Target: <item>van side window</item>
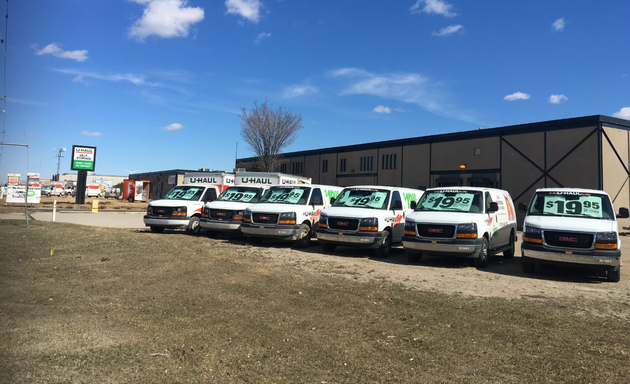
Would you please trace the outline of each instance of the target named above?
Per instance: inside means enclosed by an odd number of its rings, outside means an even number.
[[[216,192],[214,188],[209,188],[205,193],[203,197],[202,201],[207,202],[213,201],[216,200],[217,196]]]
[[[323,197],[320,188],[315,188],[312,193],[309,205],[323,205]]]
[[[490,207],[490,203],[492,203],[492,199],[490,194],[489,192],[485,192],[485,211],[487,212]]]
[[[399,205],[400,203],[399,207],[403,207],[402,202],[402,200],[399,192],[398,191],[394,191],[392,194],[392,195],[390,207],[392,210],[396,203],[396,201],[400,202]]]

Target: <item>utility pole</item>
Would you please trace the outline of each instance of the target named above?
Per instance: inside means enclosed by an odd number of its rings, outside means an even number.
[[[62,157],[64,157],[62,153],[66,151],[66,148],[60,148],[58,152],[58,153],[54,156],[58,158],[57,171],[56,176],[56,180],[54,181],[59,181],[60,171],[60,161]],[[55,150],[54,148],[53,150]]]

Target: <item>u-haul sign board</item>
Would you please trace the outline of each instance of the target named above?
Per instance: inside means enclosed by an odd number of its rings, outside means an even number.
[[[73,145],[72,152],[71,170],[79,170],[94,171],[95,165],[96,147],[84,146]]]

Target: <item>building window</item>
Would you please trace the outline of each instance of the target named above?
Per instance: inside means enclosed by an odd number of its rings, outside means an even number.
[[[366,157],[361,157],[360,166],[360,171],[371,171],[375,168],[373,168],[374,164],[374,158],[373,156],[370,156]]]
[[[287,165],[286,163],[282,163],[281,165],[280,163],[280,172],[282,173],[286,173],[287,171]]]
[[[383,155],[382,158],[382,169],[385,170],[397,169],[397,154],[391,154],[389,155]]]
[[[302,162],[294,162],[296,163],[292,163],[292,174],[299,175],[303,174],[304,168],[304,163]]]
[[[328,171],[328,160],[326,159],[327,160],[323,160],[322,165],[322,171],[323,173],[327,173]]]
[[[346,160],[348,159],[342,158],[344,159],[340,159],[340,163],[339,170],[341,172],[346,172]]]

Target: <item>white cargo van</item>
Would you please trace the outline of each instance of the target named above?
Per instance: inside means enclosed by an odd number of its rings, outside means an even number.
[[[215,236],[217,232],[240,233],[240,228],[243,218],[245,208],[251,204],[258,202],[264,191],[274,184],[282,185],[287,184],[311,184],[311,178],[289,175],[280,173],[258,172],[237,172],[235,176],[234,185],[229,187],[220,194],[217,200],[206,203],[200,223],[201,228],[210,236]]]
[[[483,268],[488,265],[489,254],[502,251],[505,257],[510,258],[514,256],[517,229],[515,209],[510,194],[504,190],[480,187],[462,187],[435,188],[427,189],[416,207],[415,211],[408,216],[405,225],[405,235],[403,239],[403,246],[410,262],[418,262],[421,258],[421,254],[473,258],[476,267]]]
[[[199,224],[204,206],[207,202],[215,200],[223,190],[234,183],[234,175],[222,172],[215,172],[211,173],[188,173],[184,175],[184,183],[173,188],[162,199],[149,202],[144,220],[145,225],[150,227],[151,231],[157,233],[163,232],[165,228],[185,228],[189,234],[199,234],[201,229]]]
[[[293,241],[296,247],[305,247],[309,245],[318,224],[321,211],[330,206],[331,198],[335,198],[343,188],[334,186],[322,185],[296,184],[292,185],[281,185],[273,186],[266,190],[258,203],[248,206],[245,211],[241,231],[250,243],[260,243],[265,237],[278,240]]]
[[[323,250],[328,251],[333,251],[337,245],[374,249],[377,257],[387,257],[393,244],[401,244],[406,216],[412,212],[423,193],[421,190],[384,186],[374,186],[369,185],[346,187],[335,200],[330,208],[323,210],[320,216],[319,227],[315,234]]]
[[[528,273],[534,272],[537,264],[573,265],[606,272],[608,282],[616,282],[620,281],[621,253],[620,248],[621,244],[616,218],[628,218],[628,208],[621,208],[616,216],[608,193],[600,190],[567,188],[548,188],[537,190],[532,198],[528,209],[524,203],[519,205],[519,210],[527,212],[524,222],[521,249],[523,270]]]

